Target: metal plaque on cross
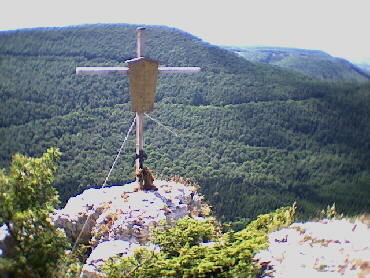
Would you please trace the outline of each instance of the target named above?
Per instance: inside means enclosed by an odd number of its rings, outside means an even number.
[[[130,89],[132,104],[132,111],[137,112],[148,112],[152,111],[154,107],[154,103],[157,80],[159,62],[148,58],[141,57],[126,61],[128,65],[128,72]]]

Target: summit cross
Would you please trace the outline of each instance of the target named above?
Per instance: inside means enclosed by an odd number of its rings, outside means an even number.
[[[144,150],[143,152],[144,142],[143,130],[145,113],[153,110],[157,78],[157,74],[171,74],[180,73],[191,74],[200,72],[200,67],[160,67],[158,62],[144,57],[144,40],[145,28],[140,26],[137,30],[137,58],[131,60],[125,61],[128,65],[128,67],[76,67],[76,74],[85,75],[108,75],[112,74],[125,75],[129,75],[130,92],[132,100],[132,109],[136,114],[136,170],[143,169],[143,162],[145,155]]]

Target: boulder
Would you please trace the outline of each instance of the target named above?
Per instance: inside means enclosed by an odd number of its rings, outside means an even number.
[[[357,220],[352,222],[346,219],[338,220],[325,220],[318,222],[294,223],[289,227],[273,232],[269,234],[269,248],[261,251],[254,257],[264,267],[264,273],[259,277],[273,277],[277,278],[294,277],[369,277],[370,273],[370,229],[369,225]]]
[[[140,246],[157,250],[159,248],[150,243],[151,227],[156,227],[164,222],[170,224],[186,216],[200,217],[203,197],[197,191],[197,187],[181,182],[157,180],[154,183],[158,190],[143,191],[137,190],[138,186],[136,182],[120,186],[114,186],[97,189],[88,189],[78,196],[70,198],[64,208],[56,211],[52,218],[55,225],[65,230],[67,236],[75,243],[80,234],[79,243],[91,245],[92,251],[83,268],[82,277],[101,277],[100,269],[106,260],[117,255],[126,256],[132,255],[134,250]]]

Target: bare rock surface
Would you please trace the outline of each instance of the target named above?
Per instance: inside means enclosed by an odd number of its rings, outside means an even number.
[[[157,180],[154,183],[158,190],[144,191],[137,191],[137,182],[119,186],[115,186],[98,189],[88,189],[78,196],[70,198],[68,202],[64,208],[56,211],[52,218],[55,225],[65,230],[68,237],[75,241],[81,232],[80,243],[91,244],[93,249],[83,268],[82,277],[101,277],[100,269],[106,260],[116,255],[128,256],[132,254],[135,249],[143,246],[153,249],[158,248],[149,242],[151,228],[160,225],[162,221],[170,223],[187,216],[199,217],[203,198],[197,191],[197,187],[184,183],[171,181]],[[84,231],[81,233],[84,225]]]
[[[1,226],[0,227],[0,258],[5,257],[10,254],[15,252],[14,247],[14,243],[11,237],[10,236],[7,226],[5,224]]]
[[[370,277],[370,228],[368,224],[358,220],[352,222],[346,219],[339,220],[325,220],[318,222],[296,223],[287,228],[274,232],[269,235],[269,248],[265,250],[260,251],[255,258],[264,265],[265,271],[261,277],[289,278],[290,277],[340,278],[355,277],[363,278]]]

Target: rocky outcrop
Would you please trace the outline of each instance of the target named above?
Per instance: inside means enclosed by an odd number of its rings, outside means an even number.
[[[369,225],[361,221],[356,221],[352,222],[346,219],[339,220],[325,220],[318,222],[294,223],[289,227],[269,234],[269,248],[258,253],[255,258],[265,268],[262,278],[273,277],[277,278],[296,277],[359,277],[361,278],[370,277],[370,229]]]
[[[116,255],[128,256],[137,248],[143,246],[153,249],[158,248],[149,241],[151,227],[156,227],[163,221],[171,223],[186,216],[198,217],[201,213],[203,197],[197,192],[197,187],[180,182],[158,180],[154,183],[158,190],[154,191],[136,191],[137,184],[133,183],[120,186],[115,186],[98,189],[88,189],[78,196],[70,198],[65,207],[54,214],[52,218],[55,225],[65,230],[68,237],[75,242],[81,232],[79,243],[91,244],[92,251],[83,268],[82,277],[100,277],[100,268],[106,260]]]

